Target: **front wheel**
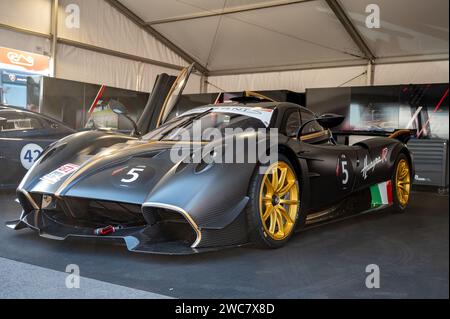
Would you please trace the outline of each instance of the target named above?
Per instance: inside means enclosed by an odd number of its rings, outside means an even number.
[[[277,162],[269,166],[263,175],[257,169],[252,179],[249,190],[250,202],[246,211],[250,233],[250,240],[260,246],[271,248],[277,248],[283,246],[293,234],[296,227],[299,214],[300,204],[300,192],[299,185],[296,174],[293,167],[288,158],[280,154]]]
[[[395,163],[392,179],[393,204],[394,212],[404,212],[408,204],[410,199],[411,185],[411,170],[409,161],[404,154],[400,154],[397,159]]]

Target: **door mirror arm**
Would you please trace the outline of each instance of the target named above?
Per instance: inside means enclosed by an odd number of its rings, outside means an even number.
[[[133,132],[132,130],[131,135],[135,136],[140,138],[142,135],[139,131],[136,123],[130,116],[123,114],[122,115],[126,118],[132,123],[133,127]]]
[[[120,102],[116,100],[110,100],[109,104],[108,102],[110,108],[114,113],[118,115],[123,116],[129,120],[132,124],[133,126],[133,130],[130,134],[137,137],[141,137],[141,133],[139,131],[136,123],[129,115],[128,111],[124,105]]]
[[[303,130],[306,126],[308,124],[312,122],[318,120],[316,119],[311,119],[307,121],[301,125],[297,131],[296,136],[295,134],[296,139],[298,139],[299,140],[301,136]]]
[[[344,121],[345,117],[340,115],[334,114],[322,114],[322,115],[318,117],[307,121],[301,125],[297,132],[296,137],[298,140],[301,136],[302,132],[306,125],[312,122],[317,121],[323,128],[328,129],[335,127],[339,125]]]

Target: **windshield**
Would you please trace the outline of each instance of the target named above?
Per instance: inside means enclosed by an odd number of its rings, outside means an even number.
[[[193,113],[183,116],[178,117],[168,122],[156,130],[153,131],[144,136],[143,139],[150,140],[183,141],[190,141],[195,134],[200,133],[202,141],[211,141],[214,137],[214,133],[220,132],[220,134],[224,135],[226,129],[233,129],[238,128],[243,130],[250,129],[254,129],[255,130],[266,127],[262,121],[256,118],[240,114],[217,112],[211,111],[204,114],[197,114]]]

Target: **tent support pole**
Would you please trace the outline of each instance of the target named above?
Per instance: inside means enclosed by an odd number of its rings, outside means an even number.
[[[51,35],[52,37],[50,61],[50,72],[52,77],[56,77],[57,74],[56,69],[57,65],[56,61],[57,49],[57,44],[58,38],[57,34],[58,16],[58,11],[59,1],[57,0],[53,0],[52,2],[51,23]]]
[[[367,75],[366,73],[367,78],[366,85],[369,86],[373,86],[374,84],[374,70],[375,72],[374,64],[370,61],[367,65]]]
[[[200,80],[200,93],[202,94],[207,93],[208,80],[208,76],[203,74],[202,73]]]

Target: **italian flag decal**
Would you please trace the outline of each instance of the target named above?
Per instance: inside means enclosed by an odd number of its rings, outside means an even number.
[[[391,181],[388,181],[374,185],[370,187],[371,195],[371,206],[374,207],[384,205],[390,205],[393,203],[392,194],[392,185]]]

